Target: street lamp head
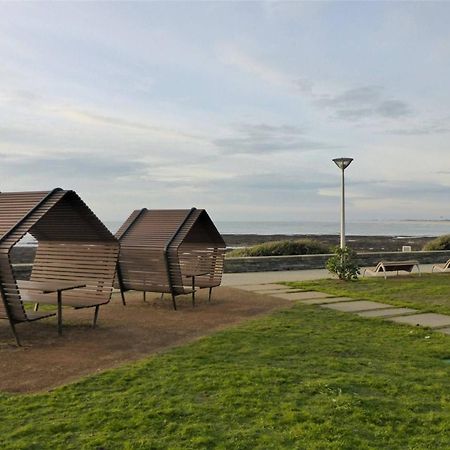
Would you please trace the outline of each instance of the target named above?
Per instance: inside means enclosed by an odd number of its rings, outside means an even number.
[[[345,170],[350,164],[353,160],[353,158],[349,158],[341,157],[342,158],[337,158],[333,159],[333,161],[340,169]]]

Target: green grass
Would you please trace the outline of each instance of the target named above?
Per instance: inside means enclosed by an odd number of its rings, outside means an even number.
[[[450,314],[450,274],[424,274],[420,277],[416,275],[404,277],[390,277],[386,280],[382,278],[361,278],[357,281],[347,282],[334,279],[285,283],[292,287],[320,291],[339,296],[345,296],[357,299],[363,299],[383,302],[398,306],[413,308],[428,312]]]
[[[446,250],[450,250],[450,234],[440,236],[429,242],[425,245],[424,244],[423,250],[425,251]]]
[[[314,254],[326,254],[331,252],[330,247],[318,241],[310,239],[300,239],[296,240],[287,240],[267,242],[244,248],[235,249],[226,254],[227,257],[244,257],[267,256],[305,255]]]
[[[11,449],[262,449],[448,449],[450,440],[450,363],[450,337],[425,330],[362,318],[319,308],[297,305],[292,308],[222,332],[139,363],[107,372],[45,394],[0,396],[0,448]]]

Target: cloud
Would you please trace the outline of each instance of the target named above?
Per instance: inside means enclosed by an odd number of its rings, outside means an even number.
[[[311,140],[304,136],[304,132],[302,128],[290,125],[270,125],[262,123],[260,124],[241,124],[237,126],[233,136],[216,139],[212,142],[225,153],[230,154],[267,154],[296,151],[307,151],[323,149],[340,148],[337,146]]]
[[[369,118],[382,118],[395,119],[404,117],[410,115],[412,111],[410,107],[406,102],[399,100],[386,98],[384,90],[381,86],[370,85],[349,89],[337,95],[323,95],[315,101],[316,105],[332,110],[334,115],[339,118],[345,120],[357,120]]]
[[[293,89],[305,93],[310,93],[312,89],[312,82],[305,78],[298,76],[293,76],[271,65],[261,61],[256,58],[245,53],[242,50],[230,45],[223,45],[218,49],[219,59],[224,65],[233,66],[271,85],[284,87],[291,90]]]
[[[443,184],[437,182],[423,181],[420,183],[413,183],[407,180],[403,181],[379,181],[375,182],[359,183],[358,188],[362,195],[358,198],[387,198],[391,199],[395,198],[401,201],[408,199],[434,199],[439,198],[444,199],[448,198],[449,191],[449,187]]]
[[[93,177],[106,176],[112,178],[133,175],[138,175],[144,172],[145,168],[140,161],[131,160],[129,157],[120,158],[109,155],[91,155],[69,154],[65,153],[64,155],[51,157],[46,156],[40,157],[33,156],[0,154],[3,164],[2,170],[7,169],[9,173],[23,174],[35,173],[42,177],[54,176],[72,178],[78,178],[81,176],[85,178]]]
[[[387,100],[382,102],[377,106],[375,110],[380,116],[390,118],[396,118],[406,116],[411,113],[411,109],[407,103],[399,100]]]
[[[2,89],[0,92],[0,101],[3,103],[7,103],[14,106],[30,106],[30,104],[35,104],[42,99],[36,93],[26,89]]]
[[[268,191],[272,192],[279,191],[283,192],[290,191],[300,194],[317,192],[324,186],[333,186],[325,175],[316,174],[314,181],[310,179],[305,180],[304,177],[299,177],[298,173],[282,173],[271,171],[261,173],[242,175],[238,175],[226,180],[225,179],[220,182],[220,189],[227,188],[234,189],[238,188],[257,192]]]
[[[205,139],[199,136],[172,128],[155,125],[144,121],[130,120],[117,116],[107,115],[69,108],[56,109],[62,115],[67,118],[83,122],[106,126],[132,129],[151,133],[171,139],[179,139],[184,140],[188,139],[197,141],[199,140],[203,141]]]
[[[365,86],[356,88],[349,89],[340,94],[333,96],[324,96],[316,102],[322,106],[340,108],[344,109],[369,104],[376,102],[381,98],[382,90],[381,86]]]
[[[428,135],[450,133],[450,127],[446,125],[440,121],[435,122],[427,123],[419,123],[411,125],[409,128],[398,128],[387,130],[386,133],[388,134],[404,136],[411,136]]]

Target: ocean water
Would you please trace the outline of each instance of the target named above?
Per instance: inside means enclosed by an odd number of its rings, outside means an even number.
[[[445,234],[450,234],[450,221],[372,221],[346,222],[346,235],[393,236],[437,236]],[[216,225],[221,233],[226,234],[284,234],[288,235],[297,234],[340,234],[340,222],[334,222],[305,221],[293,222],[250,222],[236,221],[222,222],[218,221]]]
[[[262,235],[273,234],[284,234],[288,235],[299,234],[340,234],[340,222],[312,221],[216,221],[215,223],[219,231],[223,234],[258,234]],[[398,221],[379,220],[375,221],[351,221],[346,223],[346,235],[394,236],[401,236],[432,237],[450,233],[450,220],[427,221],[409,220]],[[116,221],[112,222],[105,222],[109,229],[114,233],[122,223]]]
[[[340,235],[340,222],[301,221],[280,221],[276,222],[266,221],[216,221],[215,223],[219,231],[223,234],[257,234],[261,235],[280,234],[288,235],[301,234],[329,234]],[[450,234],[450,220],[430,221],[418,221],[414,220],[394,221],[383,221],[370,221],[350,222],[346,223],[346,235],[390,236],[427,237],[439,236],[445,234]],[[122,223],[118,221],[106,221],[105,224],[114,234]],[[26,235],[21,241],[19,245],[34,245],[35,241],[30,235]]]

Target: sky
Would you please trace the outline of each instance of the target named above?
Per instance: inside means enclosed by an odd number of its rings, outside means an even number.
[[[342,156],[355,158],[346,171],[347,220],[420,219],[450,218],[450,3],[424,2],[148,2],[0,3],[0,191],[47,190],[56,187],[76,190],[102,220],[123,220],[136,208],[206,208],[213,218],[222,221],[331,221],[339,219],[340,172],[331,159]]]

